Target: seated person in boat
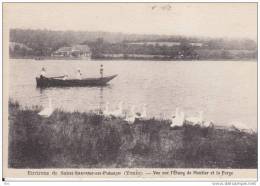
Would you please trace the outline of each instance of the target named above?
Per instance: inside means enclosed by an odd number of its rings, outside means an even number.
[[[103,65],[101,63],[100,68],[100,75],[102,79],[103,77]]]
[[[40,78],[42,78],[46,77],[46,71],[44,67],[42,67],[40,75]]]
[[[63,80],[67,80],[68,79],[68,75],[64,75]]]
[[[82,75],[80,69],[78,69],[77,72],[77,79],[82,79]]]

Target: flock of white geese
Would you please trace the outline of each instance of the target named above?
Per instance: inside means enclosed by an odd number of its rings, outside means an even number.
[[[203,111],[198,112],[198,116],[189,117],[185,115],[184,111],[179,109],[180,108],[176,108],[174,113],[168,118],[163,118],[161,119],[166,119],[171,121],[171,127],[179,127],[183,126],[184,122],[190,125],[199,125],[203,127],[209,127],[214,125],[215,128],[238,129],[244,131],[250,132],[254,132],[254,131],[243,123],[236,121],[232,121],[228,123],[230,124],[223,126],[219,125],[215,125],[212,121],[207,121],[203,119]],[[147,105],[143,103],[142,107],[137,110],[135,105],[131,105],[130,112],[123,108],[124,103],[121,100],[115,110],[110,109],[109,106],[110,106],[109,102],[106,103],[105,108],[101,113],[103,115],[109,118],[121,118],[126,121],[130,124],[134,124],[137,119],[145,120],[149,119],[147,116]],[[43,117],[50,117],[54,110],[54,109],[52,105],[52,99],[48,97],[48,107],[46,107],[41,111],[37,114]]]
[[[136,108],[138,108],[134,105],[131,106],[130,112],[127,112],[127,111],[123,109],[123,103],[121,100],[118,105],[117,109],[113,110],[109,109],[109,104],[107,101],[104,111],[101,113],[107,117],[118,117],[123,119],[129,123],[129,124],[133,124],[134,123],[136,119],[140,119],[144,120],[149,119],[147,116],[147,106],[148,105],[144,104],[137,111]],[[207,122],[203,120],[203,115],[202,117],[203,112],[201,111],[198,116],[189,117],[185,117],[184,111],[180,111],[180,109],[176,107],[175,114],[174,112],[170,118],[161,118],[171,120],[171,127],[181,126],[186,122],[192,125],[197,125],[195,124],[202,125],[208,127],[213,122]]]

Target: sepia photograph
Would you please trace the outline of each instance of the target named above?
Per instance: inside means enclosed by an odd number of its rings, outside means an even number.
[[[257,3],[192,3],[181,3],[3,3],[3,119],[3,138],[4,178],[26,177],[33,178],[39,177],[108,178],[125,178],[129,180],[136,178],[159,178],[163,179],[180,178],[185,180],[205,178],[218,180],[225,179],[249,179],[256,180],[258,163],[257,102]]]

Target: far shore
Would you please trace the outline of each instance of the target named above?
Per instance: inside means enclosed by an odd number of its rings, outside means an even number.
[[[66,112],[59,109],[54,110],[51,116],[47,118],[43,117],[37,114],[42,108],[38,106],[34,106],[29,108],[24,108],[17,102],[9,100],[9,168],[16,168],[234,168],[257,168],[257,133],[251,133],[222,129],[218,129],[213,126],[207,127],[185,124],[181,127],[171,129],[169,120],[161,120],[152,118],[144,120],[136,120],[132,125],[121,118],[114,117],[110,118],[93,112],[84,113],[76,112]]]
[[[29,59],[37,61],[52,60],[66,60],[70,61],[73,60],[92,61],[112,61],[110,60],[117,61],[141,61],[139,60],[146,61],[248,61],[257,62],[257,59],[252,58],[238,59],[178,59],[160,58],[106,58],[88,59],[75,58],[61,57],[42,56],[28,56],[24,57],[10,57],[10,59]]]

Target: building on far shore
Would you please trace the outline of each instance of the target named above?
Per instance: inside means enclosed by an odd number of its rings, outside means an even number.
[[[73,45],[75,46],[67,47],[62,47],[60,48],[54,52],[52,54],[53,57],[68,58],[72,58],[87,59],[91,59],[91,52],[90,48],[86,45]]]

